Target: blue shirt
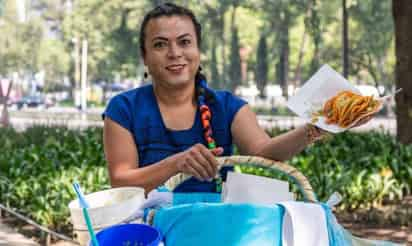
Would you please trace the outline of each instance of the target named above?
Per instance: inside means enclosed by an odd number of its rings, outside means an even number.
[[[203,128],[201,122],[199,109],[197,110],[193,126],[189,129],[183,130],[172,130],[167,128],[164,123],[153,90],[153,86],[150,84],[127,91],[117,95],[112,98],[103,114],[103,118],[107,116],[112,120],[120,125],[131,133],[133,137],[138,150],[139,160],[138,166],[142,167],[150,165],[166,158],[172,155],[183,151],[198,143],[201,143],[207,146],[206,142],[203,136]],[[214,138],[218,147],[223,147],[224,151],[222,155],[227,156],[232,154],[233,146],[232,142],[231,125],[235,116],[238,111],[246,102],[227,91],[216,91],[208,88],[216,100],[208,104],[212,114],[211,124]],[[197,192],[210,192],[214,191],[215,184],[212,182],[202,182],[193,178],[178,187],[174,191]]]

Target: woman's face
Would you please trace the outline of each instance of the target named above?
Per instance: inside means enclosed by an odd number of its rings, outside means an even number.
[[[154,81],[160,83],[165,83],[171,86],[179,86],[186,85],[193,82],[200,63],[200,53],[197,42],[195,28],[190,18],[182,16],[166,16],[150,20],[146,26],[145,35],[145,49],[144,62],[148,69]]]

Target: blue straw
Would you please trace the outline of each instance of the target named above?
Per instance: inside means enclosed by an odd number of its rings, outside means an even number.
[[[76,182],[74,182],[73,185],[75,191],[77,195],[79,202],[79,204],[82,209],[85,220],[90,237],[92,240],[93,246],[99,246],[97,239],[92,226],[91,227],[91,223],[89,215],[87,209],[90,207],[85,199],[83,194],[80,188],[80,185]]]

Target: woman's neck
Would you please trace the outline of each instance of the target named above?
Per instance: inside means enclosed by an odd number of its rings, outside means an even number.
[[[195,88],[194,83],[190,83],[186,86],[175,87],[169,86],[164,86],[160,83],[155,83],[154,81],[153,85],[154,93],[159,104],[170,106],[179,106],[184,105],[188,103],[194,103]]]

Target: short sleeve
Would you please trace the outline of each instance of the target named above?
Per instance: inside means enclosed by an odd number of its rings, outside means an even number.
[[[226,105],[230,124],[232,123],[236,114],[247,102],[239,97],[232,94],[233,93],[227,92],[227,99],[226,101],[227,105]]]
[[[109,102],[105,110],[102,115],[103,120],[107,117],[117,123],[130,132],[134,132],[132,130],[132,119],[130,105],[126,97],[121,94],[114,96]]]

